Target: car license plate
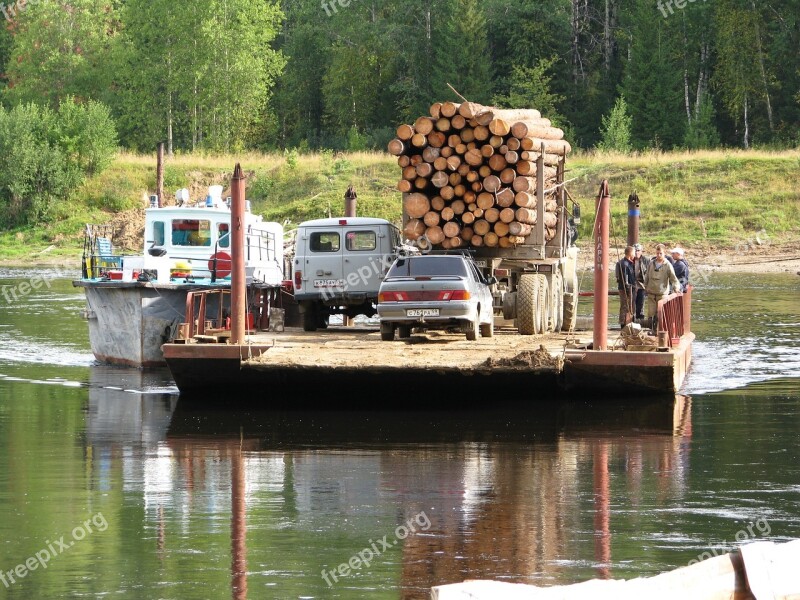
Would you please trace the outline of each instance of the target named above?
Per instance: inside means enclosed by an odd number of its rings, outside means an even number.
[[[487,266],[487,261],[483,260],[477,260],[473,262],[477,267],[482,268],[486,268]]]
[[[325,288],[344,287],[344,280],[338,279],[318,279],[314,281],[314,288]]]
[[[434,317],[439,316],[439,309],[408,309],[406,312],[407,317]]]

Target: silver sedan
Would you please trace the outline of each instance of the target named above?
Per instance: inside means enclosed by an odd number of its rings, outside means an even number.
[[[493,278],[485,279],[470,258],[464,255],[424,255],[399,257],[393,264],[380,287],[378,308],[382,341],[394,340],[396,329],[400,338],[408,338],[413,330],[438,329],[465,333],[468,340],[476,340],[478,336],[493,337],[494,323],[491,286],[497,281]]]

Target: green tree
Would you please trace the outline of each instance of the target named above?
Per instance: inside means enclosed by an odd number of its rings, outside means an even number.
[[[110,165],[118,149],[118,143],[116,127],[109,108],[105,105],[93,100],[80,104],[70,97],[62,102],[57,113],[58,141],[68,162],[78,170],[81,177],[84,175],[93,176],[100,173]]]
[[[632,117],[627,114],[627,104],[624,97],[620,95],[609,115],[602,117],[602,126],[600,132],[601,136],[601,140],[596,147],[602,151],[613,151],[623,153],[629,153],[632,149],[631,139],[632,121]]]
[[[512,74],[510,89],[508,95],[496,95],[493,100],[495,104],[508,108],[536,108],[556,125],[561,126],[565,124],[565,120],[559,113],[557,106],[564,102],[564,96],[551,92],[552,84],[552,76],[549,72],[557,62],[557,56],[549,59],[542,59],[533,67],[514,66]]]
[[[107,94],[110,87],[111,73],[106,64],[105,59],[116,39],[116,22],[113,7],[105,0],[42,0],[17,11],[13,27],[14,34],[7,70],[9,86],[5,92],[9,103],[30,102],[45,103],[55,108],[67,96],[101,99]]]
[[[690,149],[701,149],[714,148],[720,144],[720,137],[714,122],[715,117],[715,113],[712,101],[707,94],[701,101],[693,115],[692,119],[688,125],[684,141],[684,145]]]

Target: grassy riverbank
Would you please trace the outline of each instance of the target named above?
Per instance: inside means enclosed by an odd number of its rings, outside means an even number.
[[[609,179],[612,195],[613,233],[624,242],[627,219],[627,196],[635,190],[641,199],[641,235],[644,240],[680,243],[699,252],[734,250],[742,245],[768,241],[771,247],[793,246],[800,238],[800,152],[715,151],[692,153],[650,153],[637,155],[575,154],[568,162],[571,195],[583,206],[582,240],[590,237],[594,214],[594,199],[602,179]],[[341,214],[344,192],[351,183],[357,189],[359,214],[400,221],[400,195],[394,188],[400,172],[392,156],[381,153],[336,153],[309,154],[251,154],[209,157],[198,155],[179,156],[168,160],[165,169],[165,188],[170,196],[181,187],[189,188],[193,201],[204,198],[208,184],[226,185],[236,162],[240,162],[248,177],[248,195],[254,210],[268,219],[295,224],[306,219]],[[70,202],[54,207],[55,220],[45,225],[0,233],[0,254],[3,262],[20,264],[60,262],[80,257],[84,223],[114,221],[120,234],[116,245],[138,251],[144,207],[155,186],[155,157],[120,154],[106,172],[84,185]]]

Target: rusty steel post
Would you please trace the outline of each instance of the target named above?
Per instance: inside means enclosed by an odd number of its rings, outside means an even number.
[[[244,251],[245,181],[239,162],[235,167],[231,184],[231,255],[232,259],[231,282],[231,344],[243,344],[245,340],[246,298],[246,288]]]
[[[357,195],[352,185],[350,185],[347,190],[344,196],[345,202],[345,208],[344,217],[356,217],[357,215],[356,209]]]
[[[635,192],[628,197],[628,215],[627,238],[627,245],[632,246],[639,242],[640,201],[638,196]]]
[[[596,205],[596,218],[594,234],[594,257],[595,265],[593,346],[594,350],[607,350],[608,295],[609,289],[609,276],[608,272],[609,254],[610,193],[608,181],[604,180],[601,185]]]
[[[164,142],[159,142],[157,149],[157,185],[158,207],[159,208],[163,207],[164,168]]]

